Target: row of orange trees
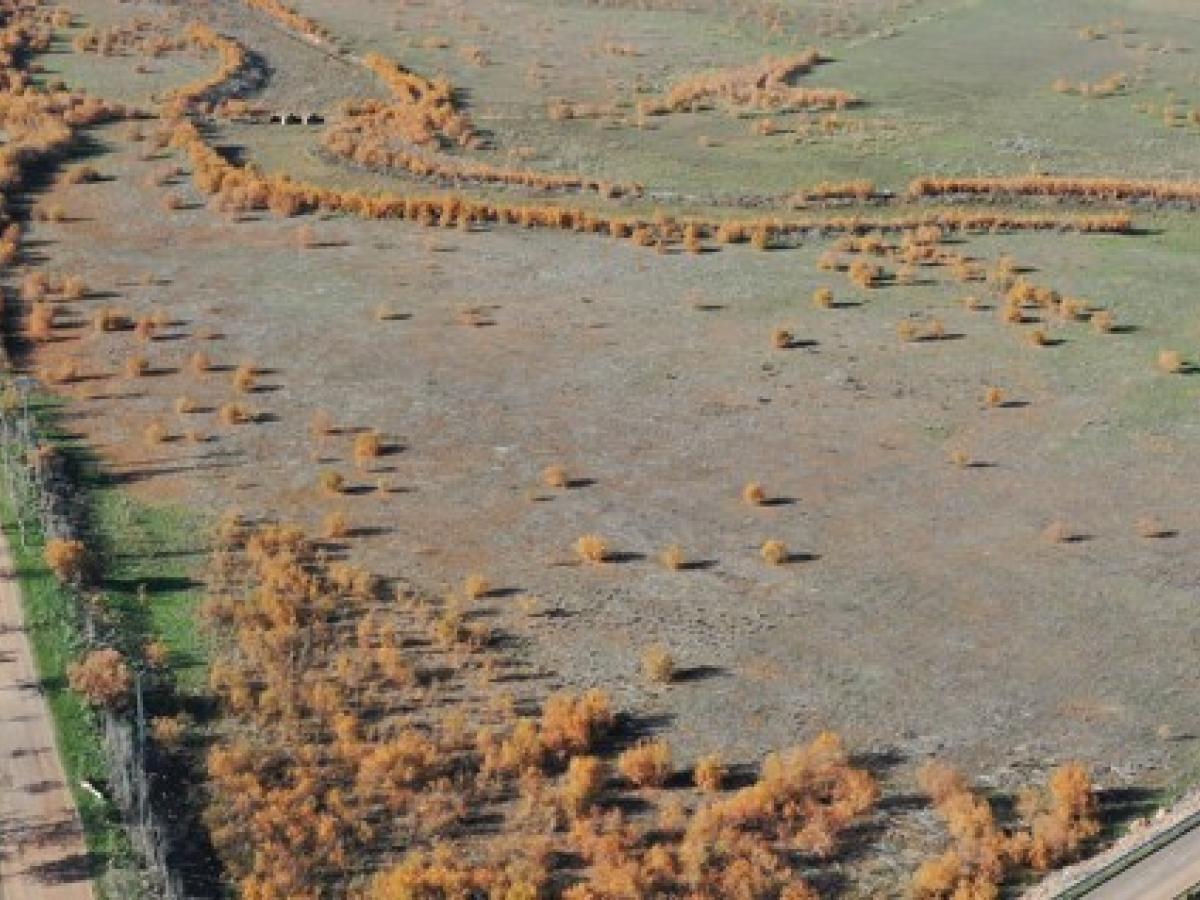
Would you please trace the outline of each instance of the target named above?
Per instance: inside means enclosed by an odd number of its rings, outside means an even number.
[[[1200,202],[1200,182],[1144,179],[1120,179],[1104,177],[1085,177],[1033,175],[1005,177],[922,177],[911,181],[908,190],[909,197],[915,198],[951,195],[976,195],[980,196],[1007,195],[1113,201],[1147,199],[1159,202],[1179,201]]]

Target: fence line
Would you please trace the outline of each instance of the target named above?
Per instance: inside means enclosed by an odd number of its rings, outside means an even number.
[[[67,476],[61,456],[44,452],[36,421],[30,414],[29,401],[35,382],[27,377],[6,378],[0,397],[0,482],[13,508],[18,537],[23,549],[28,547],[31,526],[35,524],[46,539],[75,539],[80,533],[78,495]],[[146,726],[144,710],[143,671],[135,664],[133,709],[128,712],[99,711],[103,744],[108,765],[111,799],[119,809],[132,846],[138,856],[154,897],[170,900],[186,900],[181,878],[169,866],[170,833],[151,803],[150,776],[146,766]],[[73,599],[69,613],[87,648],[116,644],[112,626],[97,619],[80,585],[63,585]]]

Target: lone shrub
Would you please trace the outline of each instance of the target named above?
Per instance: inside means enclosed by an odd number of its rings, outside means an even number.
[[[464,583],[463,590],[466,597],[473,600],[480,598],[489,593],[492,588],[490,583],[487,578],[480,574],[476,573],[468,576]]]
[[[323,492],[330,495],[338,495],[342,493],[345,487],[345,481],[344,476],[333,470],[324,470],[319,477],[319,484]]]
[[[765,491],[761,484],[755,481],[751,481],[745,485],[742,491],[742,498],[745,503],[752,505],[760,505],[765,502],[766,496]]]
[[[603,538],[595,534],[589,534],[579,537],[575,543],[575,549],[578,556],[584,561],[589,563],[598,564],[605,562],[609,553],[607,544]]]
[[[548,487],[559,489],[566,488],[569,484],[568,476],[565,468],[560,465],[550,465],[545,468],[542,473],[542,481]]]
[[[686,558],[681,546],[673,544],[664,549],[660,556],[660,560],[664,567],[676,571],[682,569],[686,562]]]
[[[1072,529],[1062,520],[1055,520],[1045,527],[1042,533],[1043,539],[1050,543],[1060,544],[1071,541],[1074,536]]]
[[[241,403],[231,402],[222,405],[218,411],[219,420],[225,425],[230,426],[249,423],[251,419],[251,411]]]
[[[1183,360],[1181,355],[1178,351],[1172,350],[1163,350],[1158,353],[1157,362],[1158,368],[1165,373],[1173,374],[1181,372],[1184,366]]]
[[[233,376],[233,386],[235,390],[241,393],[248,393],[254,389],[256,382],[256,371],[254,366],[248,364],[244,364],[237,367]]]
[[[764,542],[760,549],[760,554],[763,560],[769,564],[778,566],[783,564],[788,561],[789,554],[786,546],[782,541],[771,539]]]
[[[663,644],[655,644],[648,648],[643,654],[641,662],[642,672],[647,679],[653,682],[662,684],[671,683],[676,670],[674,658]]]
[[[382,439],[376,431],[359,433],[355,438],[353,446],[353,455],[356,465],[362,468],[379,457],[382,453]]]

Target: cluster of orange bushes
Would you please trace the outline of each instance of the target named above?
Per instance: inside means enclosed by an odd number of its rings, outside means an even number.
[[[237,210],[270,209],[282,215],[319,211],[342,212],[373,219],[407,219],[428,226],[454,227],[479,223],[496,223],[609,235],[647,246],[679,240],[689,226],[695,238],[712,237],[725,244],[750,241],[767,248],[776,236],[809,233],[862,233],[873,229],[902,232],[928,226],[949,230],[1068,230],[1121,233],[1132,227],[1132,218],[1126,213],[1060,216],[1047,214],[958,209],[944,209],[913,216],[869,218],[864,216],[792,218],[767,217],[747,220],[707,221],[689,219],[682,222],[660,216],[652,220],[602,214],[583,209],[547,204],[490,202],[457,195],[407,196],[336,189],[297,182],[284,175],[265,175],[249,167],[236,166],[207,144],[194,124],[182,120],[173,127],[171,143],[187,152],[193,165],[193,177],[200,190],[213,196],[219,208]]]
[[[326,132],[323,146],[338,156],[369,168],[402,169],[415,175],[457,181],[521,185],[541,189],[573,189],[594,190],[611,197],[629,190],[576,176],[507,169],[483,163],[464,162],[435,152],[444,141],[468,148],[479,145],[470,120],[455,107],[452,86],[444,79],[430,80],[373,51],[363,56],[360,63],[387,84],[394,98],[391,103],[368,100],[347,103],[343,109],[343,120]],[[249,4],[268,13],[286,27],[311,38],[326,39],[329,34],[319,25],[276,0],[246,0]],[[429,152],[418,152],[420,147],[430,147]]]
[[[394,61],[372,51],[362,58],[362,65],[382,80],[392,93],[395,102],[382,111],[387,113],[386,124],[412,142],[420,145],[429,144],[439,136],[467,147],[473,136],[473,128],[468,118],[455,108],[452,86],[443,77],[432,81],[409,71]],[[371,112],[380,113],[369,104],[364,104],[365,110],[349,111],[349,115],[361,115]]]
[[[185,38],[174,39],[164,34],[148,19],[136,19],[128,24],[98,28],[90,25],[74,38],[72,45],[77,52],[96,53],[105,56],[130,53],[154,57],[159,57],[168,52],[182,49],[188,44]]]
[[[837,851],[839,836],[872,808],[879,792],[871,775],[851,765],[838,738],[826,732],[808,744],[768,757],[755,784],[700,805],[689,817],[683,813],[653,829],[627,820],[618,810],[596,807],[596,796],[603,793],[604,766],[593,757],[576,757],[563,785],[575,796],[589,798],[573,815],[565,846],[587,864],[581,878],[560,893],[567,900],[602,900],[615,897],[686,896],[704,900],[732,897],[770,898],[774,900],[814,900],[819,895],[794,870],[796,851],[825,859]],[[398,897],[465,896],[476,890],[495,896],[540,896],[539,890],[548,884],[554,840],[527,845],[518,857],[525,865],[520,869],[474,864],[449,852],[409,854],[399,865],[375,877],[368,892],[370,900],[393,900]],[[638,745],[622,757],[627,777],[650,784],[661,781],[664,751],[659,741]],[[521,884],[529,893],[516,893],[514,884]]]
[[[248,5],[261,11],[275,19],[282,25],[311,39],[324,40],[329,36],[325,28],[318,23],[278,0],[244,0]]]
[[[979,195],[983,196],[1010,195],[1114,201],[1148,199],[1160,202],[1179,201],[1200,202],[1200,182],[1161,180],[1131,180],[1100,177],[1081,177],[1032,175],[1007,177],[966,177],[944,178],[924,177],[913,180],[908,187],[908,196],[915,198],[951,195]]]
[[[796,87],[791,84],[793,78],[807,73],[821,61],[821,54],[814,48],[797,54],[780,58],[768,57],[756,64],[695,75],[676,83],[662,97],[639,102],[637,110],[644,115],[657,115],[683,111],[692,111],[718,100],[735,108],[771,109],[843,109],[855,103],[857,98],[849,92],[837,89]]]
[[[210,750],[208,766],[214,797],[207,816],[213,839],[245,897],[315,899],[346,873],[356,855],[384,841],[409,841],[416,833],[437,834],[456,818],[458,807],[449,781],[455,756],[404,716],[367,728],[366,721],[421,704],[423,676],[405,651],[395,624],[371,612],[378,606],[377,586],[367,574],[343,564],[319,564],[305,536],[296,530],[275,526],[246,537],[235,562],[231,547],[217,549],[215,580],[229,592],[211,597],[204,612],[228,650],[211,665],[210,684],[245,735],[233,735]],[[253,583],[243,585],[235,568],[249,567]],[[227,541],[243,540],[235,525],[224,531]]]
[[[239,42],[220,34],[207,25],[195,22],[188,25],[184,32],[184,40],[188,45],[205,50],[216,50],[220,57],[220,66],[215,72],[175,89],[168,97],[168,109],[182,111],[192,104],[204,100],[209,93],[242,70],[246,63],[246,51]]]
[[[397,144],[393,120],[407,118],[397,107],[367,101],[354,107],[358,112],[350,115],[326,132],[322,141],[326,149],[344,159],[372,169],[402,169],[420,177],[483,184],[507,184],[548,191],[592,191],[606,198],[641,195],[641,185],[616,183],[575,174],[561,174],[529,169],[514,169],[456,158],[432,151],[423,151]]]
[[[445,141],[474,149],[478,143],[469,119],[455,108],[452,88],[443,78],[431,82],[379,54],[368,53],[361,63],[385,82],[393,94],[393,102],[360,101],[344,104],[342,120],[327,131],[322,142],[329,151],[362,166],[381,169],[402,169],[420,177],[441,178],[449,181],[517,185],[542,190],[573,190],[594,191],[606,197],[639,195],[642,187],[591,179],[580,175],[507,168],[454,158],[438,152]]]
[[[731,793],[720,793],[724,769],[718,757],[706,757],[694,776],[712,796],[687,815],[680,809],[669,827],[624,821],[609,761],[599,756],[618,721],[608,695],[598,690],[550,695],[538,714],[521,717],[494,697],[473,697],[460,676],[499,662],[486,646],[465,644],[460,597],[435,608],[419,598],[390,598],[366,572],[328,559],[296,529],[273,525],[251,530],[232,518],[221,527],[204,614],[218,640],[210,681],[230,719],[207,761],[213,795],[206,822],[244,897],[301,900],[337,893],[400,847],[408,848],[400,862],[377,873],[366,890],[366,897],[455,896],[474,891],[509,897],[545,897],[556,875],[555,860],[574,854],[587,864],[562,895],[577,900],[629,895],[620,886],[636,886],[635,894],[721,898],[747,879],[759,886],[754,897],[801,899],[815,896],[793,869],[796,850],[821,859],[836,853],[839,837],[873,808],[879,789],[870,774],[852,765],[838,738],[830,734],[765,760],[756,783]],[[675,772],[669,746],[657,739],[633,745],[616,762],[625,783],[644,792],[660,791]],[[505,817],[504,836],[448,848],[470,817],[488,812]],[[439,636],[433,650],[420,648],[421,633]]]
[[[842,182],[821,182],[811,187],[801,188],[794,192],[791,199],[793,203],[801,203],[811,201],[842,200],[852,200],[865,201],[875,196],[876,188],[875,183],[867,179],[861,179]]]
[[[1052,86],[1057,93],[1077,93],[1083,96],[1102,98],[1111,96],[1125,89],[1128,85],[1128,75],[1123,72],[1115,72],[1094,83],[1082,82],[1074,83],[1064,77],[1055,80]]]
[[[941,855],[923,863],[913,878],[913,895],[920,900],[950,900],[961,897],[986,898],[998,896],[997,887],[1026,867],[1043,872],[1072,859],[1099,830],[1094,792],[1086,768],[1073,762],[1053,770],[1046,790],[1025,790],[1017,803],[1020,823],[1010,828],[1001,827],[988,800],[974,792],[960,773],[946,764],[932,762],[918,774],[922,789],[929,795],[951,834],[952,846]]]
[[[554,99],[547,106],[547,115],[553,121],[562,121],[584,119],[601,119],[617,117],[621,110],[613,103],[600,104],[569,101],[561,99]]]

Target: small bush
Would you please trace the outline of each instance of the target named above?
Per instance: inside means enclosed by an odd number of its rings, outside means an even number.
[[[128,315],[122,311],[105,306],[100,309],[94,314],[93,321],[94,330],[98,333],[113,332],[128,329],[131,325],[131,321]]]
[[[247,407],[240,403],[231,402],[222,405],[218,411],[218,418],[224,425],[231,426],[249,423],[252,417],[251,413]]]
[[[85,282],[79,275],[71,275],[64,279],[62,293],[65,300],[79,300],[86,296],[87,292],[87,287]]]
[[[672,754],[668,743],[661,739],[641,741],[620,754],[617,763],[618,772],[636,787],[643,788],[658,788],[663,786],[672,775]]]
[[[823,287],[817,289],[814,293],[812,299],[815,306],[819,308],[828,309],[833,306],[834,298],[833,291],[827,287]]]
[[[562,489],[568,487],[569,481],[566,469],[560,465],[550,465],[545,468],[542,473],[542,482],[548,487],[558,489]]]
[[[676,571],[681,569],[686,564],[686,558],[681,546],[673,544],[664,549],[660,556],[660,560],[664,567]]]
[[[647,649],[642,655],[641,664],[643,675],[652,682],[663,684],[670,683],[675,675],[675,660],[666,647],[660,644],[655,644]]]
[[[381,437],[376,431],[359,433],[355,438],[353,446],[353,455],[355,463],[361,468],[366,466],[369,462],[381,456],[383,447]]]
[[[1145,538],[1159,538],[1167,536],[1172,532],[1156,516],[1148,515],[1138,518],[1135,524],[1135,529],[1138,535]]]
[[[347,537],[349,533],[349,527],[347,518],[343,512],[339,511],[335,511],[326,515],[322,523],[322,534],[328,540],[334,540],[343,539]]]
[[[304,224],[297,228],[294,235],[294,239],[296,246],[302,249],[310,249],[318,246],[318,239],[315,231],[311,225]]]
[[[80,584],[88,572],[88,554],[85,546],[81,540],[52,538],[46,542],[44,550],[44,560],[59,581],[68,584]]]
[[[487,578],[480,574],[476,573],[468,576],[464,583],[463,590],[466,597],[473,600],[477,599],[484,596],[489,593],[492,588]]]
[[[185,415],[195,413],[198,409],[198,405],[190,397],[182,396],[176,399],[174,403],[175,412],[180,415]]]
[[[578,556],[584,561],[589,563],[598,564],[605,562],[608,556],[608,546],[603,538],[595,534],[589,534],[579,537],[575,543],[575,549]]]
[[[75,382],[80,376],[79,365],[72,360],[63,360],[44,372],[43,377],[51,384],[69,384]]]
[[[771,338],[772,346],[778,349],[787,349],[792,346],[794,339],[793,333],[788,329],[781,327],[777,327],[772,331]]]
[[[579,696],[566,692],[556,693],[547,698],[540,721],[541,740],[545,749],[561,758],[589,751],[615,724],[615,715],[608,693],[595,688]]]
[[[562,806],[569,815],[576,817],[587,812],[599,797],[607,776],[607,770],[602,760],[593,756],[577,756],[570,760],[559,795]]]
[[[1002,388],[991,386],[985,390],[984,397],[984,402],[987,407],[993,408],[1001,406],[1005,401],[1005,394]]]
[[[153,446],[165,442],[168,436],[167,430],[162,423],[155,421],[148,424],[143,431],[143,438],[146,443]]]
[[[1091,319],[1091,324],[1094,330],[1100,333],[1107,333],[1112,331],[1116,327],[1115,316],[1111,311],[1105,310],[1101,310],[1092,314]]]
[[[152,739],[162,747],[175,748],[182,744],[190,727],[190,720],[184,713],[168,717],[160,716],[151,719],[150,728]]]
[[[1070,542],[1074,536],[1072,529],[1062,520],[1055,520],[1045,527],[1042,533],[1043,539],[1050,543],[1058,544]]]
[[[1163,350],[1158,353],[1157,362],[1158,368],[1165,373],[1173,374],[1181,372],[1184,367],[1183,359],[1180,353],[1174,350]]]
[[[727,770],[722,758],[719,754],[708,754],[698,759],[693,772],[693,779],[696,787],[702,791],[710,793],[721,791],[727,775]]]
[[[254,389],[256,382],[256,370],[254,366],[248,364],[244,364],[237,367],[233,375],[232,383],[235,390],[241,393],[248,393]]]
[[[310,432],[315,437],[323,437],[332,434],[335,430],[332,418],[328,412],[324,410],[317,410],[313,415],[310,421]]]
[[[345,481],[344,476],[333,470],[324,470],[319,477],[319,484],[323,492],[330,495],[338,495],[342,493],[345,487]]]
[[[90,652],[79,661],[68,666],[68,681],[71,689],[82,695],[93,705],[114,709],[122,707],[127,701],[133,682],[133,675],[122,654],[114,649],[108,648]]]
[[[201,351],[197,351],[190,356],[189,361],[189,367],[192,372],[199,375],[207,373],[210,369],[212,364],[209,355]]]
[[[140,377],[145,375],[149,372],[150,366],[149,361],[144,355],[136,354],[127,359],[124,366],[126,375],[130,377]]]
[[[158,670],[165,670],[170,662],[170,650],[167,644],[159,638],[146,643],[143,654],[148,665],[152,668]]]
[[[147,316],[139,317],[134,327],[134,332],[135,336],[139,341],[146,342],[152,339],[157,329],[155,323],[151,317]]]
[[[751,505],[760,505],[764,503],[766,499],[766,494],[764,489],[760,483],[752,481],[744,485],[741,496],[744,502]]]
[[[45,341],[50,338],[56,323],[57,313],[55,307],[48,303],[38,303],[34,306],[29,315],[28,320],[27,333],[30,339],[37,341]]]
[[[789,555],[787,547],[782,541],[771,539],[764,542],[760,549],[760,554],[763,560],[769,564],[778,566],[787,562]]]

